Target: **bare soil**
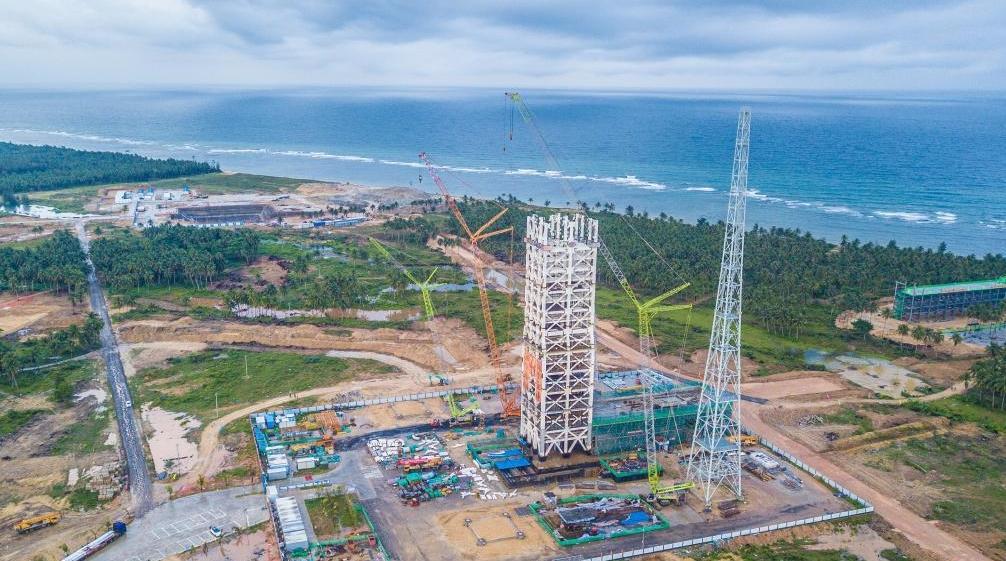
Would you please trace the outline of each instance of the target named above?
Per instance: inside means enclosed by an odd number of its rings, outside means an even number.
[[[436,352],[437,343],[428,331],[419,331],[387,329],[332,329],[311,325],[261,327],[236,322],[195,320],[186,317],[171,321],[148,320],[123,323],[118,329],[121,339],[128,343],[161,342],[165,341],[193,343],[253,345],[322,350],[337,349],[371,351],[399,356],[416,363],[429,370],[443,371],[442,362]],[[471,345],[480,338],[473,330],[462,326],[459,321],[442,342],[454,358],[470,369],[488,365],[488,358],[478,351],[479,346]]]
[[[874,336],[913,347],[918,347],[922,343],[908,335],[902,335],[897,332],[899,326],[905,324],[911,329],[918,325],[939,330],[965,327],[970,319],[961,317],[946,321],[903,322],[894,318],[885,318],[879,314],[882,307],[874,313],[847,311],[843,312],[837,316],[835,324],[839,329],[852,330],[852,323],[858,319],[864,319],[874,326],[870,333]],[[925,348],[929,352],[935,352],[952,357],[970,357],[983,355],[986,351],[983,347],[965,342],[955,345],[951,339],[947,338],[940,344]],[[885,307],[890,310],[891,305]]]
[[[115,448],[95,453],[72,455],[52,455],[52,447],[73,425],[85,421],[99,404],[91,398],[81,400],[71,407],[57,408],[43,396],[36,395],[23,398],[6,400],[0,408],[6,409],[43,408],[52,409],[54,413],[40,417],[0,444],[0,529],[0,560],[23,560],[41,552],[55,559],[62,558],[63,554],[58,545],[81,543],[104,531],[104,520],[121,518],[123,510],[121,496],[94,511],[79,513],[68,511],[69,505],[67,498],[54,499],[49,495],[54,485],[66,483],[70,468],[78,468],[81,472],[93,466],[110,463],[119,459]],[[56,525],[21,537],[8,529],[20,519],[54,510],[62,512],[64,518]],[[99,375],[90,386],[104,389],[103,378]],[[111,421],[102,434],[107,435],[115,430]]]
[[[465,519],[471,519],[476,529],[487,540],[513,535],[512,527],[502,517],[502,513],[509,512],[512,516],[514,508],[527,505],[524,501],[511,501],[504,503],[480,503],[477,509],[470,506],[443,513],[436,517],[431,534],[440,540],[443,548],[451,553],[451,558],[489,560],[497,559],[518,560],[535,560],[558,555],[561,550],[536,522],[533,518],[513,516],[513,520],[525,534],[525,539],[506,539],[502,541],[490,542],[483,546],[477,546],[475,537],[470,529],[464,525]]]
[[[72,307],[68,298],[64,296],[58,296],[48,293],[37,293],[15,297],[12,293],[0,292],[0,333],[11,333],[21,329],[28,328],[35,334],[43,333],[56,329],[64,328],[72,324],[82,322],[89,308],[88,304],[78,304]]]

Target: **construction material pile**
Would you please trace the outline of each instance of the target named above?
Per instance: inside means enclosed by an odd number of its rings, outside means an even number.
[[[382,467],[386,469],[397,467],[433,465],[433,462],[440,462],[449,458],[449,454],[443,447],[443,443],[435,433],[413,433],[408,439],[394,438],[378,438],[370,440],[367,445],[370,452],[375,461]]]
[[[529,507],[539,517],[539,521],[553,536],[560,545],[569,546],[592,541],[609,539],[663,529],[670,527],[667,521],[636,495],[605,495],[597,494],[569,498],[556,502],[549,497],[544,503],[538,501]]]
[[[96,465],[85,471],[83,478],[86,482],[86,488],[97,493],[99,501],[106,501],[110,500],[122,489],[125,475],[122,464],[118,461],[103,465]]]
[[[600,464],[606,476],[611,478],[618,482],[622,482],[646,478],[648,474],[647,471],[647,462],[645,456],[635,452],[623,456],[600,459]],[[662,471],[662,467],[658,465],[658,474]]]

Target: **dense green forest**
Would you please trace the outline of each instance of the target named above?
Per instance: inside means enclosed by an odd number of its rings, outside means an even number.
[[[744,306],[746,317],[772,333],[791,337],[798,336],[802,328],[826,311],[831,319],[843,309],[867,309],[874,298],[892,295],[896,280],[922,284],[993,278],[1006,274],[1006,256],[959,256],[941,249],[899,248],[893,241],[885,245],[844,240],[836,245],[797,229],[765,228],[755,225],[746,237]],[[715,296],[725,225],[702,220],[692,225],[663,216],[653,217],[633,213],[631,208],[624,214],[615,213],[609,204],[588,212],[599,221],[600,233],[636,291],[652,295],[687,281],[693,286],[679,296],[681,300],[698,301]],[[509,235],[485,240],[481,246],[502,260],[513,250],[515,263],[523,262],[523,239],[527,213],[539,211],[514,199],[483,201],[465,198],[459,205],[473,229],[498,212],[502,203],[510,208],[498,227],[514,226],[516,232],[512,248]],[[599,283],[618,288],[612,271],[603,263],[598,265]],[[449,224],[453,234],[463,234],[454,221]],[[659,253],[654,253],[644,239]]]
[[[85,151],[53,146],[36,146],[0,142],[0,195],[5,206],[13,206],[23,201],[14,194],[77,186],[124,182],[144,181],[210,173],[219,171],[219,167],[202,162],[173,159],[153,159],[131,154],[108,152]]]
[[[85,290],[86,280],[84,254],[77,239],[66,230],[59,230],[35,247],[20,249],[0,246],[0,291],[8,291],[15,295],[38,290],[52,290],[57,293],[68,294],[75,303],[81,300]]]
[[[145,229],[141,234],[125,231],[113,233],[95,240],[91,245],[92,260],[103,282],[113,290],[120,290],[151,286],[189,286],[203,289],[209,283],[219,279],[229,266],[251,263],[259,256],[260,234],[248,229],[229,230],[168,225]]]

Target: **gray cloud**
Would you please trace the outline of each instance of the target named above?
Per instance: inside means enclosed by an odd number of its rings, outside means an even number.
[[[39,86],[107,85],[112,86],[179,85],[268,86],[351,85],[493,86],[603,88],[1006,89],[1006,5],[1000,0],[934,0],[913,2],[764,0],[760,2],[725,1],[551,2],[520,0],[509,2],[431,0],[421,3],[387,0],[352,3],[327,0],[156,0],[36,0],[30,3],[5,0],[0,21],[0,69],[8,85]]]

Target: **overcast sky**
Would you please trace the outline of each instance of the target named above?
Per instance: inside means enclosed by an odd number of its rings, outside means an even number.
[[[1006,89],[1006,0],[765,0],[758,2],[707,0],[637,2],[630,0],[604,2],[531,0],[480,1],[476,0],[403,2],[374,0],[352,3],[325,0],[0,0],[0,83],[12,86],[72,87],[79,86],[302,86],[306,85],[467,86],[608,89],[841,89],[952,90]]]

